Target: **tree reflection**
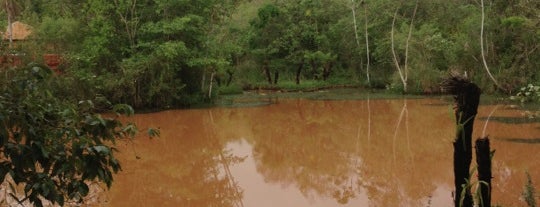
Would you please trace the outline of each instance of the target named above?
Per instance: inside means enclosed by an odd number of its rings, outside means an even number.
[[[366,198],[376,206],[391,206],[403,201],[412,205],[419,205],[435,191],[438,182],[443,182],[444,176],[428,181],[423,177],[426,173],[415,173],[416,169],[431,172],[433,176],[448,173],[442,168],[435,168],[429,165],[448,158],[434,157],[425,157],[423,151],[432,147],[433,142],[418,143],[415,149],[410,146],[409,128],[413,127],[415,132],[425,130],[425,123],[434,124],[437,117],[431,118],[424,116],[425,111],[415,111],[416,118],[421,119],[411,123],[409,117],[409,107],[406,99],[402,102],[383,100],[376,100],[376,105],[370,106],[370,102],[362,102],[362,107],[352,105],[351,101],[317,102],[308,102],[298,101],[292,104],[266,109],[264,122],[252,121],[255,138],[253,142],[253,155],[256,161],[257,169],[265,178],[267,182],[279,183],[283,185],[294,185],[307,197],[333,197],[337,203],[345,204],[354,199]],[[424,161],[422,166],[417,165],[414,157],[419,157]],[[375,108],[373,120],[371,120],[371,108]],[[280,129],[272,128],[278,123],[290,123],[288,124],[279,124]],[[423,131],[415,136],[424,136]],[[430,163],[425,160],[438,160]],[[387,123],[397,123],[393,126]],[[372,127],[375,134],[371,133]]]
[[[136,115],[138,126],[160,126],[162,137],[153,139],[143,138],[134,140],[135,150],[140,159],[136,159],[129,146],[119,146],[124,171],[117,176],[110,193],[111,200],[109,206],[242,206],[242,197],[250,207],[284,198],[282,192],[291,193],[301,192],[301,196],[286,195],[291,202],[332,206],[342,205],[347,206],[444,206],[451,203],[452,166],[451,147],[455,128],[447,106],[437,99],[421,100],[318,101],[294,100],[275,100],[276,104],[260,107],[193,110],[182,110]],[[536,150],[537,145],[526,145],[517,143],[496,141],[493,148],[499,149],[494,164],[494,171],[498,181],[494,186],[493,197],[509,204],[519,199],[523,183],[515,173],[522,175],[523,166],[528,166],[533,179],[538,178],[539,166],[538,161],[523,159]],[[531,139],[538,138],[538,123],[508,124],[494,121],[492,117],[487,130],[495,140],[511,137]],[[518,112],[507,110],[497,110],[493,117],[516,117]],[[492,107],[480,107],[479,115],[488,115]],[[251,156],[246,161],[238,154]],[[483,126],[479,125],[475,131],[481,132]]]
[[[282,125],[283,127],[268,134],[268,127],[264,125],[257,125],[253,126],[254,134],[258,135],[253,147],[253,154],[258,170],[265,178],[269,182],[281,183],[286,185],[293,184],[307,197],[323,195],[335,197],[338,201],[345,203],[354,195],[351,189],[352,185],[350,179],[354,169],[351,165],[354,151],[355,141],[351,136],[348,140],[341,139],[345,134],[339,132],[341,127],[336,116],[327,116],[328,112],[334,111],[333,107],[344,107],[324,102],[313,102],[307,105],[302,102],[296,102],[296,104],[288,106],[281,106],[278,111],[269,111],[266,121],[267,124],[277,123],[295,123]],[[333,128],[337,131],[329,131],[328,128]],[[343,148],[345,143],[346,149]]]
[[[152,120],[160,123],[161,137],[155,139],[139,138],[134,141],[134,147],[141,159],[135,159],[128,146],[120,148],[127,149],[120,152],[124,170],[116,178],[117,180],[110,191],[111,206],[124,206],[127,200],[140,206],[152,206],[229,207],[237,207],[242,206],[242,191],[234,180],[230,170],[232,165],[242,162],[244,158],[233,155],[230,151],[225,150],[225,143],[217,138],[216,131],[211,112],[204,116],[189,115],[185,117],[178,117],[171,113],[164,112],[154,117],[150,114],[136,117],[134,121],[142,126],[154,125],[146,120]],[[179,127],[181,123],[185,123],[188,119],[193,125],[186,127]]]

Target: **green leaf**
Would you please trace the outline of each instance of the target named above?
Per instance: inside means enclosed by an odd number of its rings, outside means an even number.
[[[105,146],[94,146],[93,149],[95,152],[102,154],[109,154],[110,152],[110,151],[109,147]]]
[[[122,130],[122,132],[126,133],[127,135],[131,137],[135,136],[138,131],[137,126],[132,123],[128,123]]]
[[[149,128],[147,131],[148,136],[152,138],[155,137],[159,137],[160,135],[160,131],[159,129]]]
[[[82,197],[83,195],[83,197],[88,195],[89,191],[89,188],[87,184],[83,182],[81,182],[78,188],[78,190],[81,195]]]
[[[122,114],[128,116],[134,115],[134,110],[130,105],[124,104],[117,104],[113,106],[113,110],[115,113]]]
[[[41,186],[42,195],[45,197],[47,197],[49,195],[50,191],[49,186],[45,183],[44,182]]]

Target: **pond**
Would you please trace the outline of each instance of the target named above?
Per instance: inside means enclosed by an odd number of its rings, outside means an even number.
[[[268,100],[273,104],[243,108],[221,107],[205,109],[175,110],[137,115],[131,118],[143,131],[145,127],[160,127],[161,137],[151,139],[143,134],[130,142],[119,142],[117,155],[123,165],[123,170],[116,175],[112,188],[106,194],[102,204],[109,206],[186,206],[201,207],[212,206],[257,207],[292,206],[296,207],[311,206],[321,207],[342,206],[432,206],[436,207],[453,206],[452,195],[453,188],[452,147],[455,130],[452,112],[452,103],[443,98],[415,99],[343,100],[273,99]],[[526,206],[521,197],[526,181],[526,172],[529,172],[536,188],[540,190],[540,162],[537,158],[540,151],[540,122],[535,119],[524,118],[521,111],[494,105],[482,105],[476,118],[473,138],[481,136],[483,131],[490,137],[495,154],[493,161],[493,203],[505,206]]]

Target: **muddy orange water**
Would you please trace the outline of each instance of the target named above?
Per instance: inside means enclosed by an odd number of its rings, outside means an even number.
[[[320,207],[343,206],[429,206],[438,207],[453,206],[452,196],[453,184],[452,157],[452,145],[455,129],[451,112],[451,103],[441,99],[316,101],[310,100],[280,99],[271,105],[247,108],[219,108],[188,110],[175,110],[137,115],[131,119],[142,129],[149,127],[160,127],[161,137],[150,139],[143,135],[131,142],[120,142],[118,155],[124,170],[116,175],[113,185],[102,204],[106,206],[174,206],[197,207],[217,206],[254,207],[294,207],[313,206]],[[504,106],[487,105],[480,107],[475,123],[474,138],[481,135],[488,116],[492,114],[485,131],[490,135],[492,146],[496,151],[493,161],[493,203],[505,206],[526,206],[525,202],[520,197],[526,182],[526,171],[530,174],[536,189],[540,189],[540,162],[537,158],[540,153],[540,123],[523,117],[521,111],[509,109]]]

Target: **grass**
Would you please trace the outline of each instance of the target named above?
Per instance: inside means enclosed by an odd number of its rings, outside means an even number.
[[[371,89],[367,88],[361,83],[354,81],[341,78],[334,78],[326,81],[318,80],[303,80],[298,84],[291,80],[284,79],[275,85],[262,82],[247,84],[233,83],[229,86],[222,86],[218,88],[218,97],[216,101],[217,106],[226,103],[231,104],[233,99],[238,99],[251,100],[258,103],[257,99],[280,98],[298,98],[316,100],[352,100],[379,99],[414,98],[424,98],[432,95],[425,95],[421,93],[412,92],[408,94],[404,94],[400,91],[396,90],[378,89]],[[510,102],[507,95],[497,94],[482,94],[481,101],[481,105],[501,104],[499,103],[514,104]],[[528,104],[521,107],[524,109],[540,108],[539,104]],[[436,97],[441,97],[452,103],[452,96],[443,96],[439,94],[435,94]]]
[[[243,89],[239,85],[233,84],[232,84],[228,86],[220,86],[218,89],[218,94],[221,95],[241,94],[243,93]]]
[[[243,86],[244,90],[267,90],[292,92],[297,91],[311,91],[316,90],[322,88],[331,87],[346,86],[345,84],[331,84],[327,82],[314,80],[306,80],[297,85],[294,81],[281,81],[274,85],[269,84],[265,82],[263,83],[256,83],[252,85]],[[356,86],[352,84],[348,84],[347,86]]]
[[[494,116],[488,119],[491,121],[493,121],[508,124],[525,124],[536,123],[540,123],[540,117],[525,117],[527,116],[519,117],[508,117],[498,116]],[[489,118],[487,117],[479,117],[480,120],[486,120]]]
[[[417,95],[406,95],[391,93],[385,90],[369,90],[362,88],[335,88],[316,90],[312,90],[310,87],[308,91],[298,90],[290,92],[284,92],[280,90],[257,90],[245,91],[241,94],[232,94],[219,96],[215,102],[216,106],[239,107],[244,107],[259,106],[271,104],[277,99],[298,99],[321,100],[356,100],[377,99],[390,99],[413,98],[424,98],[427,96]]]

